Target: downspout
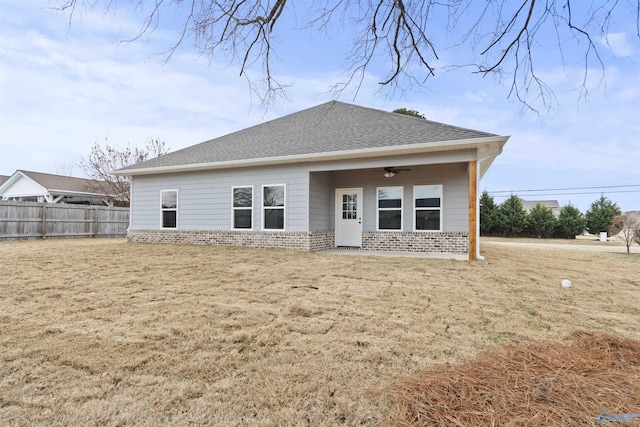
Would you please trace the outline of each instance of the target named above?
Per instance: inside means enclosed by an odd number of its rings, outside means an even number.
[[[480,191],[479,185],[480,179],[480,172],[481,168],[477,167],[476,170],[476,221],[477,226],[475,231],[476,233],[476,259],[482,261],[486,258],[480,254],[480,199],[479,195]],[[477,161],[478,166],[482,160]]]
[[[132,226],[133,216],[133,191],[134,177],[131,177],[131,179],[129,185],[129,205],[130,203],[129,210],[129,214],[130,216],[129,221],[129,225],[127,229],[127,237],[128,239],[128,234]]]

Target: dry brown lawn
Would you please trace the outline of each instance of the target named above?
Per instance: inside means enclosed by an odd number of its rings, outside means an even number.
[[[510,345],[543,341],[564,342],[576,330],[606,333],[618,337],[640,340],[640,256],[636,254],[582,252],[573,250],[499,246],[483,242],[484,261],[471,262],[416,258],[372,257],[259,249],[180,245],[128,244],[119,239],[0,242],[0,425],[232,425],[261,426],[288,425],[391,425],[397,412],[389,392],[396,380],[449,364],[457,365],[486,352]],[[571,279],[572,288],[561,288],[561,279]]]

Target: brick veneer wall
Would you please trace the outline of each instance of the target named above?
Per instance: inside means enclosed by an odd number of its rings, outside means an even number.
[[[438,253],[467,254],[469,246],[468,233],[444,232],[363,232],[362,245],[362,250],[389,251],[405,252]]]
[[[128,230],[127,239],[130,242],[159,243],[181,243],[272,248],[293,249],[311,251],[320,251],[334,248],[335,236],[333,231],[295,232],[231,231],[215,230]],[[363,232],[362,245],[362,250],[383,251],[468,254],[468,233],[437,232]]]
[[[178,243],[201,244],[232,246],[244,246],[266,248],[294,249],[312,251],[326,250],[334,247],[334,231],[308,232],[285,232],[237,231],[211,230],[133,230],[129,229],[127,235],[127,241],[132,242],[157,243]]]

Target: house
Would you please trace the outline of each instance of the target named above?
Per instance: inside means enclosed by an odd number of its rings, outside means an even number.
[[[558,200],[542,200],[528,201],[521,199],[522,204],[524,210],[528,213],[537,205],[539,204],[546,207],[550,209],[557,218],[560,213],[561,209]]]
[[[174,242],[300,249],[314,251],[340,247],[368,250],[455,254],[475,259],[479,256],[479,211],[478,182],[501,151],[508,137],[439,123],[414,117],[333,101],[118,170],[114,174],[132,177],[131,200],[131,220],[127,240],[135,242]]]
[[[53,203],[73,203],[77,204],[110,205],[114,197],[101,191],[101,182],[89,179],[72,177],[21,170],[17,170],[3,182],[0,180],[0,199],[5,200],[31,201]]]

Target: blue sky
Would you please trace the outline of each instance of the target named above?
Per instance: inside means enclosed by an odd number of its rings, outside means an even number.
[[[140,25],[128,11],[120,11],[116,16],[100,11],[78,11],[70,28],[68,16],[48,8],[54,3],[44,0],[0,0],[0,174],[9,175],[17,169],[54,173],[67,172],[98,140],[120,145],[141,143],[151,138],[163,139],[172,151],[337,98],[329,88],[344,77],[350,32],[338,23],[325,32],[296,32],[293,28],[305,20],[304,10],[291,10],[283,22],[288,25],[276,47],[279,56],[273,67],[280,80],[290,85],[286,101],[278,101],[266,111],[228,58],[210,59],[190,50],[188,43],[165,64],[160,53],[171,45],[171,19],[154,34],[132,43],[118,42],[137,33]],[[586,99],[580,97],[583,63],[568,52],[563,65],[550,52],[538,61],[540,75],[553,87],[558,103],[550,112],[540,107],[538,115],[527,110],[516,100],[508,100],[509,81],[472,74],[466,69],[448,72],[439,69],[424,89],[415,88],[402,92],[380,91],[378,83],[386,73],[376,65],[368,71],[355,99],[353,89],[341,93],[339,100],[389,111],[401,107],[413,109],[437,121],[512,137],[481,182],[481,190],[497,191],[495,199],[500,203],[512,190],[527,200],[557,199],[562,206],[570,202],[584,213],[602,192],[624,211],[640,210],[640,45],[635,33],[635,20],[612,22],[607,43],[598,43],[606,68],[604,82],[595,64],[587,83],[592,89]],[[454,61],[460,49],[441,50],[438,67]],[[249,78],[259,78],[259,70],[250,70]],[[75,166],[72,175],[81,176],[81,170]],[[539,189],[553,190],[537,192],[518,192]],[[447,44],[444,36],[437,43]]]

